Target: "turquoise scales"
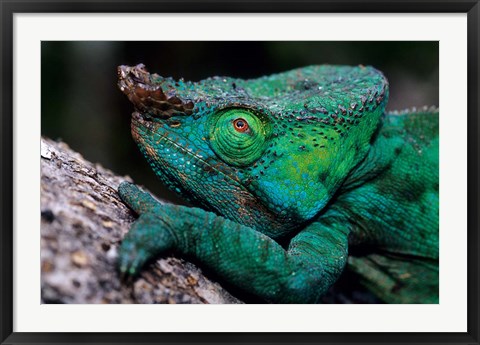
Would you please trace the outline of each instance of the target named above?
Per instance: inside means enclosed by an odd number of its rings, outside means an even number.
[[[314,303],[336,281],[346,265],[358,275],[361,282],[382,300],[393,303],[438,303],[438,111],[431,109],[394,114],[385,114],[389,83],[380,72],[371,67],[313,66],[251,80],[215,77],[196,82],[178,81],[148,73],[142,64],[134,67],[119,66],[119,87],[136,107],[132,117],[132,136],[154,170],[164,184],[200,208],[160,204],[132,184],[122,184],[119,189],[120,196],[140,217],[122,243],[120,255],[120,271],[133,276],[149,258],[173,251],[213,270],[223,279],[270,302],[285,303]]]

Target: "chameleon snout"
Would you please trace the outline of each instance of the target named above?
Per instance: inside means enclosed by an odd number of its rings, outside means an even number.
[[[117,72],[119,89],[124,93],[133,104],[137,112],[162,119],[167,119],[173,116],[180,115],[191,115],[194,105],[192,101],[184,100],[178,96],[174,84],[171,80],[166,80],[156,74],[151,75],[142,63],[135,66],[130,66],[122,65],[118,67]]]

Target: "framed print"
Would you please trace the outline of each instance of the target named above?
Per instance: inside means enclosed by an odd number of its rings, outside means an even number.
[[[258,343],[478,343],[478,218],[477,214],[478,82],[478,2],[427,2],[392,4],[385,2],[286,3],[282,2],[179,3],[158,1],[149,3],[3,2],[2,7],[2,263],[1,267],[2,343]]]

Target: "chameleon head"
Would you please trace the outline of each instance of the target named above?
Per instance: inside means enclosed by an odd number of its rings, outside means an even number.
[[[388,94],[388,83],[382,74],[371,67],[326,66],[313,66],[251,80],[245,80],[225,77],[215,77],[196,82],[178,81],[148,73],[142,64],[133,67],[123,66],[118,67],[119,87],[136,107],[132,117],[132,135],[156,173],[165,184],[192,202],[242,224],[253,227],[273,238],[278,238],[313,218],[322,210],[350,172],[365,156],[384,110]]]

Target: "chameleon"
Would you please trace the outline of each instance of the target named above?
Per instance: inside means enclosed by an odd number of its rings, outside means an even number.
[[[321,303],[321,298],[347,268],[369,292],[385,303],[439,303],[439,163],[438,108],[434,107],[395,112],[385,111],[389,91],[387,78],[374,67],[325,65],[310,66],[254,79],[212,77],[196,82],[180,80],[149,73],[143,64],[118,67],[118,86],[135,107],[131,117],[131,132],[134,140],[163,184],[196,207],[160,203],[133,183],[124,182],[117,187],[121,199],[139,216],[121,243],[118,263],[120,273],[128,277],[136,276],[150,259],[170,253],[194,261],[228,284],[267,303]]]

